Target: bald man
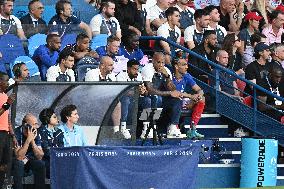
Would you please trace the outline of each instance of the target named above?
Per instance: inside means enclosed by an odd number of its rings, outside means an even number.
[[[45,188],[45,164],[42,158],[44,155],[41,145],[40,137],[37,135],[38,122],[37,118],[33,114],[29,113],[24,116],[22,121],[22,125],[14,130],[17,138],[19,146],[15,150],[16,159],[13,163],[14,189],[23,189],[22,180],[24,176],[25,171],[33,170],[34,178],[35,188]]]

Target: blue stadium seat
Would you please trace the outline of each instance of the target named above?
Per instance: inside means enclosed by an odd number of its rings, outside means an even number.
[[[61,37],[61,46],[60,51],[64,49],[65,46],[71,44],[75,44],[76,42],[76,40],[77,34],[65,34],[65,35]]]
[[[78,64],[77,63],[75,71],[76,77],[76,81],[84,81],[86,73],[91,69],[95,69],[98,68],[99,64],[98,62],[90,64],[91,63],[84,63],[82,62]]]
[[[30,77],[36,77],[40,75],[38,67],[36,64],[30,57],[26,56],[20,56],[16,58],[13,63],[10,64],[10,70],[12,70],[13,66],[17,64],[22,62],[26,64],[27,68],[29,69]],[[11,72],[12,77],[14,78],[14,74]]]
[[[106,34],[100,34],[96,36],[91,40],[91,48],[92,50],[96,50],[97,48],[101,46],[105,46],[107,45],[107,41],[108,35]]]
[[[32,36],[28,39],[28,46],[29,56],[32,57],[33,55],[35,50],[41,45],[47,44],[46,43],[46,37],[48,37],[44,34],[36,34]]]
[[[8,34],[0,36],[0,52],[1,52],[3,57],[0,60],[0,70],[3,71],[7,72],[8,74],[11,73],[10,70],[10,64],[19,56],[24,56],[26,55],[23,47],[22,41],[16,36],[12,34]],[[1,70],[5,67],[6,71],[5,70]],[[10,74],[9,76],[11,76]]]

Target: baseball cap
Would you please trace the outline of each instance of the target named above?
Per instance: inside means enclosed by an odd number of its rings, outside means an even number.
[[[258,21],[262,19],[262,15],[261,17],[257,12],[249,12],[245,15],[245,19],[246,21],[251,20],[257,20]]]
[[[284,6],[280,4],[280,5],[277,6],[275,10],[282,11],[280,12],[284,12]]]
[[[270,49],[270,47],[264,43],[262,42],[260,43],[259,43],[255,46],[254,51],[257,55],[258,53],[268,49]]]

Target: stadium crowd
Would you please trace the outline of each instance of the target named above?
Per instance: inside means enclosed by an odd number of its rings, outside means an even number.
[[[8,168],[2,165],[10,164],[9,159],[10,153],[5,153],[9,146],[14,145],[13,172],[15,189],[22,188],[22,177],[31,171],[35,174],[35,188],[44,188],[43,184],[45,177],[49,178],[49,151],[51,147],[58,147],[81,146],[87,145],[85,135],[82,130],[77,124],[79,117],[76,105],[68,105],[62,109],[60,115],[62,123],[60,125],[55,111],[47,107],[39,114],[40,126],[36,116],[28,112],[23,119],[22,124],[14,130],[9,121],[9,109],[15,99],[14,94],[7,96],[5,91],[9,85],[23,81],[55,82],[96,81],[108,82],[125,81],[137,81],[142,83],[139,87],[139,110],[150,108],[163,108],[158,124],[159,132],[171,137],[181,137],[181,131],[179,127],[181,115],[184,110],[191,110],[191,120],[190,129],[185,133],[188,139],[205,137],[196,128],[203,112],[212,112],[214,98],[202,87],[204,83],[214,86],[232,98],[251,106],[249,95],[253,95],[253,88],[225,71],[230,70],[239,76],[248,80],[279,96],[284,97],[284,5],[280,4],[274,8],[267,0],[220,0],[219,6],[209,5],[201,9],[195,9],[192,2],[188,0],[101,0],[85,0],[86,3],[99,9],[100,13],[94,16],[89,23],[85,23],[72,14],[72,3],[68,0],[58,0],[55,6],[56,13],[48,23],[43,19],[44,5],[40,0],[31,0],[28,6],[29,13],[20,19],[13,15],[14,0],[0,0],[0,35],[13,34],[22,40],[25,51],[29,55],[27,40],[39,34],[46,34],[45,43],[37,44],[38,48],[30,56],[35,65],[22,62],[15,64],[11,70],[1,70],[0,75],[1,107],[0,112],[0,137],[2,141],[0,145],[1,172],[0,189],[3,183]],[[119,101],[112,114],[113,135],[120,134],[127,139],[131,138],[131,133],[127,127],[131,122],[130,114],[133,108],[133,91],[127,91]],[[284,122],[283,115],[284,103],[261,91],[257,91],[257,98],[263,102],[259,104],[259,110],[279,121]],[[159,36],[189,49],[205,58],[196,57],[184,52],[165,41],[139,40],[139,36]],[[210,60],[223,67],[219,74],[220,81],[219,86],[215,86],[216,82],[215,75],[218,70],[207,63],[204,59]],[[75,34],[74,43],[63,46],[63,36]],[[139,136],[144,139],[150,122],[144,122]],[[29,70],[33,66],[37,66],[39,73],[30,74]],[[102,45],[94,47],[95,42]],[[0,52],[2,57],[5,52]]]

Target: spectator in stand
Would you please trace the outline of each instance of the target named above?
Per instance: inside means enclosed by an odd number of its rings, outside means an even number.
[[[41,1],[39,0],[31,0],[28,5],[29,13],[21,18],[20,20],[22,24],[23,30],[27,38],[29,38],[34,35],[39,33],[44,34],[46,34],[48,30],[46,22],[42,19],[42,14],[44,10],[44,7]]]
[[[253,55],[254,53],[254,49],[257,43],[258,44],[260,42],[265,42],[266,38],[266,36],[261,33],[255,32],[257,33],[252,34],[250,38],[250,42],[251,46],[247,46],[244,52],[242,59],[242,65],[245,67],[252,62],[256,60],[255,59]]]
[[[259,25],[259,21],[263,18],[256,12],[248,12],[244,18],[245,21],[242,24],[245,28],[242,29],[239,34],[239,37],[241,41],[241,46],[239,49],[240,54],[242,54],[243,56],[244,50],[245,50],[247,46],[251,46],[250,42],[250,38],[257,30],[258,32]]]
[[[74,105],[67,105],[61,110],[60,114],[61,120],[63,124],[62,124],[58,127],[64,134],[63,143],[64,141],[64,147],[81,146],[87,146],[87,141],[84,133],[82,129],[79,125],[77,125],[79,118],[77,107]]]
[[[244,72],[242,62],[242,57],[238,50],[241,46],[241,42],[238,36],[235,35],[235,33],[231,33],[226,36],[223,42],[222,49],[226,51],[229,55],[229,59],[228,68],[229,68],[234,71],[239,75],[244,77]]]
[[[139,61],[143,58],[144,54],[142,50],[139,47],[139,35],[135,33],[131,33],[127,35],[122,37],[122,41],[124,45],[125,46],[121,47],[121,55],[122,55],[126,58],[130,60],[134,59],[138,61]]]
[[[186,28],[192,25],[194,25],[194,16],[195,10],[192,8],[187,6],[189,0],[177,0],[175,7],[177,7],[179,11],[181,16],[180,21],[180,26],[179,26],[182,32],[183,33]]]
[[[266,44],[269,45],[275,43],[281,43],[281,37],[284,32],[283,26],[284,22],[284,13],[280,11],[273,11],[270,16],[271,24],[264,28],[262,32],[266,37]]]
[[[268,70],[273,70],[273,68],[277,68],[277,69],[281,70],[282,74],[282,78],[280,82],[279,83],[279,88],[280,94],[283,98],[284,96],[284,68],[283,64],[284,60],[284,47],[283,43],[281,44],[277,44],[273,45],[271,49],[272,53],[272,61],[267,64]]]
[[[226,29],[218,24],[220,21],[220,14],[217,7],[213,5],[210,5],[205,8],[208,12],[210,17],[210,21],[207,30],[215,30],[216,32],[217,40],[218,42],[217,47],[219,47],[220,48],[227,33]]]
[[[210,18],[209,13],[206,9],[199,9],[195,11],[194,16],[195,21],[195,25],[190,26],[185,29],[184,34],[184,38],[186,45],[189,49],[192,49],[202,43],[203,39],[204,30],[207,29],[210,22]]]
[[[166,17],[165,12],[170,6],[170,0],[157,0],[157,4],[149,8],[149,10],[147,10],[146,25],[146,30],[147,34],[151,36],[156,35],[156,32],[159,27],[166,22],[167,22],[167,18]]]
[[[143,21],[142,19],[135,3],[129,0],[118,0],[116,6],[115,16],[118,20],[121,27],[122,35],[122,36],[126,35],[130,32],[134,32],[138,35],[141,36],[142,26]]]
[[[284,109],[284,102],[281,101],[275,98],[268,94],[258,90],[257,95],[260,102],[258,102],[258,109],[266,114],[271,117],[280,122],[284,115],[283,111]],[[280,96],[279,90],[281,78],[283,77],[283,74],[279,67],[271,67],[271,70],[269,70],[269,74],[265,75],[265,82],[263,82],[260,86],[274,94],[278,96]]]
[[[141,25],[141,35],[144,36],[146,35],[146,21],[147,11],[145,7],[145,5],[147,1],[148,0],[134,0],[135,3],[139,14],[140,15],[140,19],[138,19],[142,22],[140,23]]]
[[[172,64],[173,64],[173,82],[176,86],[176,90],[181,92],[182,94],[182,98],[186,98],[189,100],[186,104],[186,108],[188,109],[192,109],[190,129],[187,133],[187,138],[191,139],[196,138],[204,138],[204,135],[201,134],[197,132],[196,127],[197,126],[203,112],[205,105],[204,91],[198,86],[189,73],[187,73],[188,65],[187,61],[184,59],[175,59]],[[181,113],[183,101],[179,99],[170,97],[167,98],[172,101],[178,101],[176,102],[180,104],[179,105],[175,110],[170,110],[176,112],[177,116],[177,120],[175,121],[179,121],[179,120]],[[191,89],[192,93],[191,94],[184,90]],[[169,108],[171,109],[171,107],[167,107]]]
[[[90,57],[98,59],[99,57],[99,56],[96,51],[91,50],[90,45],[90,38],[84,33],[80,33],[82,34],[77,35],[76,39],[76,43],[72,45],[71,46],[72,50],[74,53],[75,62],[75,66],[76,68],[76,63],[81,59],[85,57]],[[65,48],[70,48],[70,46],[66,46]]]
[[[237,6],[235,0],[220,0],[219,12],[220,14],[220,20],[219,24],[222,26],[228,31],[234,32],[239,31],[240,26],[242,22],[242,16],[244,7],[243,3],[238,1],[239,4]]]
[[[192,49],[195,52],[207,59],[213,61],[217,60],[216,59],[217,48],[216,47],[217,43],[217,39],[216,32],[213,30],[206,30],[204,33],[203,42],[199,45]],[[211,67],[208,63],[204,61],[199,58],[193,56],[189,56],[188,63],[190,64],[189,67],[189,73],[194,77],[206,83],[208,83],[208,73],[211,73]]]
[[[110,0],[108,0],[103,2],[102,1],[100,8],[100,14],[95,15],[91,20],[90,22],[90,26],[92,33],[93,37],[94,37],[99,34],[107,34],[108,36],[115,35],[120,39],[121,37],[121,31],[120,24],[116,18],[114,17],[115,9],[115,5],[114,1]]]
[[[50,67],[47,71],[46,75],[47,81],[51,81],[68,82],[75,81],[75,75],[73,70],[72,69],[74,65],[74,53],[72,50],[72,48],[66,48],[60,52],[58,60],[58,64]]]
[[[168,97],[179,98],[182,96],[181,92],[176,90],[173,82],[172,81],[172,75],[168,68],[165,67],[165,55],[161,52],[155,52],[153,56],[153,62],[148,64],[144,66],[141,73],[147,89],[149,95],[152,95],[148,98],[144,98],[143,105],[150,107],[157,107],[161,97]],[[167,133],[172,136],[180,136],[180,129],[176,128],[179,121],[176,116],[177,116],[178,112],[172,111],[170,118],[170,125]],[[170,106],[173,111],[180,105],[175,101],[166,101],[162,100],[162,107],[168,110]],[[159,123],[160,126],[158,128],[162,133],[166,130],[165,125]],[[155,96],[158,95],[158,99],[157,96]],[[143,108],[144,109],[147,107]],[[164,123],[167,124],[169,123]]]
[[[260,20],[259,27],[259,31],[262,32],[263,28],[265,28],[269,23],[269,16],[267,16],[271,14],[271,13],[267,11],[268,3],[266,3],[270,1],[264,0],[257,0],[259,1],[254,1],[253,4],[251,11],[252,12],[257,12],[260,16],[264,17]]]
[[[66,0],[60,0],[56,3],[55,7],[56,11],[56,15],[52,17],[48,24],[49,26],[49,33],[55,33],[59,35],[61,37],[66,34],[70,34],[78,32],[79,28],[85,31],[85,32],[91,40],[92,37],[92,33],[90,27],[85,23],[80,20],[76,17],[72,15],[72,6],[70,1]]]
[[[48,44],[42,45],[41,45],[36,49],[32,58],[39,68],[40,74],[42,81],[46,81],[46,73],[48,68],[55,65],[59,55],[59,50],[61,46],[61,39],[59,35],[55,34],[48,34],[46,39],[46,43]]]
[[[250,81],[258,85],[263,85],[263,82],[264,84],[266,78],[265,77],[268,73],[267,63],[270,56],[270,50],[269,46],[263,43],[258,43],[255,47],[254,51],[255,53],[254,55],[256,60],[248,65],[245,70],[245,78]],[[253,93],[252,86],[248,85],[247,84],[244,91],[248,94],[251,95],[253,95]]]
[[[16,16],[12,15],[12,13],[14,5],[14,0],[1,0],[0,3],[0,26],[2,33],[1,35],[6,34],[13,34],[19,37],[20,39],[25,40],[26,38],[24,31],[22,27],[21,22]]]
[[[59,121],[53,109],[47,108],[41,111],[39,115],[39,118],[42,124],[39,128],[38,131],[41,141],[41,145],[44,153],[43,160],[45,162],[46,168],[46,177],[50,179],[50,149],[56,147],[64,147],[63,137],[64,137],[62,130],[58,129],[56,126],[58,125]]]
[[[166,22],[159,27],[157,31],[157,36],[160,36],[165,38],[169,40],[178,44],[180,43],[181,31],[178,26],[180,25],[180,14],[178,8],[174,7],[171,7],[167,9],[165,13],[166,14],[167,22]],[[158,41],[159,44],[157,44],[158,48],[158,49],[162,49],[165,54],[165,60],[167,65],[170,65],[171,63],[171,57],[174,57],[175,55],[175,47],[170,45],[166,42],[161,40],[162,41]]]
[[[10,78],[9,81],[9,85],[11,85],[15,83],[16,82],[26,81],[30,78],[29,73],[29,71],[25,63],[23,62],[19,63],[18,63],[14,65],[12,70],[14,75],[14,79]]]
[[[235,77],[225,72],[226,71],[219,70],[219,73],[220,85],[216,87],[218,89],[223,92],[227,95],[238,100],[242,101],[242,97],[240,95],[240,91],[236,89],[238,88]],[[224,50],[220,50],[217,52],[216,59],[217,63],[225,68],[229,67],[228,66],[229,60],[229,54]],[[210,85],[215,86],[216,81],[214,76],[209,78],[213,79],[209,81]],[[212,75],[215,76],[217,71],[215,68],[212,71]]]
[[[23,188],[22,180],[24,176],[25,170],[27,173],[30,169],[33,173],[34,177],[34,182],[35,188],[40,188],[45,189],[45,183],[46,169],[44,161],[42,159],[44,155],[41,144],[40,137],[38,136],[38,132],[37,128],[39,127],[37,119],[33,114],[29,113],[24,116],[22,121],[22,125],[16,128],[15,131],[19,146],[15,150],[15,154],[16,158],[13,163],[13,171],[14,187],[12,188],[19,189]]]

